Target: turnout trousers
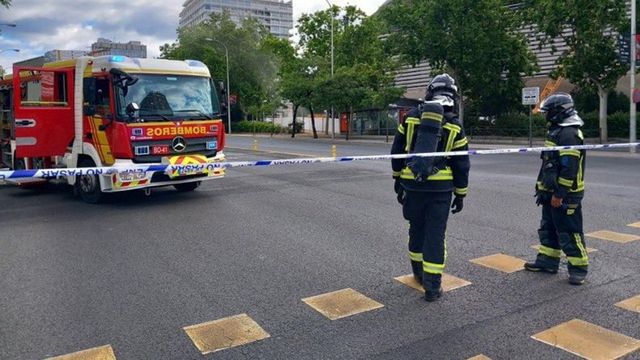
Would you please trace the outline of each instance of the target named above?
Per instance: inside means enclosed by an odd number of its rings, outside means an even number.
[[[586,275],[589,263],[583,231],[583,223],[581,199],[566,198],[562,208],[552,208],[550,201],[544,201],[542,208],[542,218],[540,228],[538,232],[541,246],[536,261],[537,264],[553,269],[558,269],[562,251],[567,256],[569,273],[582,274]]]
[[[417,279],[421,279],[425,290],[439,290],[441,285],[441,278],[445,268],[446,256],[446,229],[452,197],[452,192],[419,192],[407,190],[403,209],[403,217],[409,221],[409,252],[414,275]]]

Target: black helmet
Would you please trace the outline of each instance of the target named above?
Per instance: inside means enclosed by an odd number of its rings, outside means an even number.
[[[574,102],[570,94],[559,92],[551,95],[544,100],[540,108],[540,112],[545,113],[547,121],[554,123],[559,123],[569,117],[577,114],[574,103]]]
[[[458,97],[458,88],[455,83],[455,80],[448,74],[444,73],[436,76],[432,79],[427,88],[425,99],[426,101],[446,99],[450,100],[442,104],[444,106],[449,106],[453,107],[455,101]],[[438,98],[440,99],[433,99]]]

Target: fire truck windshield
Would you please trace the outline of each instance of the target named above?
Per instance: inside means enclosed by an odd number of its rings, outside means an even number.
[[[155,121],[160,120],[192,120],[210,119],[220,113],[220,107],[216,92],[209,78],[203,77],[176,75],[131,74],[140,80],[128,87],[126,93],[120,88],[116,88],[117,96],[118,118],[125,120],[131,118],[127,114],[127,104],[136,103],[139,108],[135,117],[140,118],[151,118]]]

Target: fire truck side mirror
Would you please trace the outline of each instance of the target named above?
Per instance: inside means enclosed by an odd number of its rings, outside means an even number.
[[[126,108],[126,112],[129,117],[133,117],[135,113],[135,112],[139,111],[140,108],[138,104],[134,102],[130,103],[129,103]]]

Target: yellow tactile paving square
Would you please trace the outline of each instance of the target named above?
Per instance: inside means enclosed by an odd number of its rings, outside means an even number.
[[[636,235],[620,233],[604,230],[606,231],[596,231],[585,235],[587,236],[599,239],[604,240],[620,243],[627,243],[635,241],[640,240],[640,236]]]
[[[513,273],[522,270],[525,262],[524,260],[518,258],[503,254],[496,254],[470,260],[470,262],[483,266],[497,270],[507,273]]]
[[[621,308],[631,311],[635,312],[640,313],[640,295],[628,299],[617,303],[615,305]]]
[[[203,355],[247,344],[268,338],[271,336],[264,330],[252,319],[246,314],[242,314],[200,324],[189,326],[183,328],[194,344]]]
[[[90,349],[84,350],[69,354],[57,356],[45,360],[116,360],[114,352],[110,345],[102,346]]]
[[[640,349],[640,340],[635,339],[630,337],[607,329],[578,319],[574,319],[534,335],[531,337],[534,339],[569,352],[578,356],[589,359],[616,359]]]
[[[629,227],[640,228],[640,222],[635,222],[637,223],[633,223],[628,225]]]
[[[369,298],[350,288],[302,299],[302,301],[331,320],[335,320],[384,307],[384,305]]]
[[[598,250],[594,248],[587,247],[586,249],[588,253],[590,253],[597,252]],[[533,245],[530,247],[536,250],[539,250],[540,246],[541,245]],[[565,256],[564,254],[563,252],[563,256]]]
[[[466,360],[492,360],[492,359],[486,356],[481,354],[482,355],[479,355],[472,357]]]
[[[442,278],[442,287],[444,292],[450,291],[470,285],[472,283],[465,280],[445,273]],[[414,278],[412,274],[402,276],[394,278],[405,285],[415,289],[419,291],[424,292],[422,285],[417,282]]]

